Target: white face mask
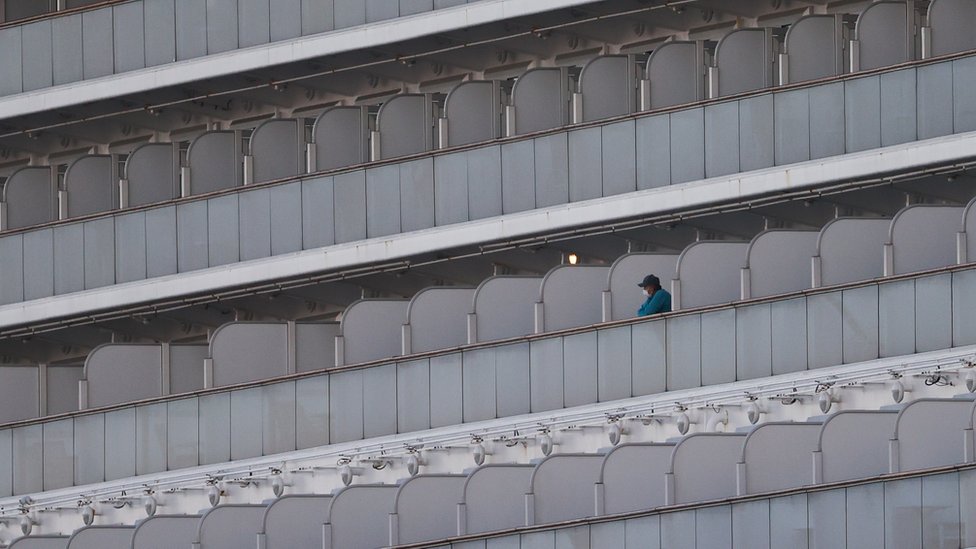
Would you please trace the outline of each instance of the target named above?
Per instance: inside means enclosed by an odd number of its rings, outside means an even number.
[[[647,289],[642,289],[642,292],[644,296],[648,296],[648,298],[651,294],[648,291]]]

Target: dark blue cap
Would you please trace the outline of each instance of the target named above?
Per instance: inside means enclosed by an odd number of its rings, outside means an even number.
[[[645,276],[642,282],[638,286],[643,288],[649,286],[655,286],[660,287],[660,281],[658,277],[652,274],[648,274],[650,275]]]

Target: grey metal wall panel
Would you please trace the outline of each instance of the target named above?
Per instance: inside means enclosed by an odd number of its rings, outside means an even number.
[[[483,349],[463,353],[462,364],[462,388],[463,422],[469,422],[496,418],[496,391],[495,358],[493,350],[489,349]]]
[[[238,7],[238,0],[206,0],[207,53],[212,54],[235,49],[239,47],[238,36],[239,32],[238,23],[239,18]]]
[[[401,215],[400,198],[401,194],[399,165],[393,164],[366,170],[366,216],[367,236],[371,238],[401,233]]]
[[[430,384],[430,427],[434,428],[461,423],[463,418],[462,397],[462,356],[459,352],[454,354],[429,358]]]
[[[739,124],[739,102],[728,102],[706,107],[704,112],[705,138],[705,175],[710,178],[739,172],[740,148],[739,137],[740,133]]]
[[[163,471],[167,470],[167,439],[167,404],[161,403],[136,408],[136,474],[140,475]]]
[[[315,322],[313,323],[299,323],[295,325],[296,337],[296,371],[301,372],[313,371],[334,366],[334,359],[335,337],[338,333],[338,323],[332,322]]]
[[[839,218],[827,224],[822,230],[818,245],[821,265],[821,281],[823,285],[841,284],[861,280],[868,280],[882,276],[884,264],[883,247],[888,235],[891,220],[880,218]]]
[[[533,139],[503,144],[501,148],[501,173],[503,213],[507,214],[536,208],[535,188],[536,182],[533,176],[536,172],[535,163],[535,147]]]
[[[327,514],[332,495],[302,495],[286,495],[271,502],[266,511],[263,522],[264,543],[266,547],[275,549],[293,547],[312,547],[322,544],[322,527],[320,523]]]
[[[972,58],[953,60],[952,65],[953,104],[953,133],[960,133],[976,129],[976,108],[966,98],[976,84],[976,59]]]
[[[498,137],[500,122],[500,102],[498,84],[492,81],[469,81],[460,83],[450,91],[445,102],[445,117],[448,121],[448,144],[455,146],[485,141]]]
[[[921,479],[915,478],[888,482],[884,483],[885,497],[885,517],[898,517],[898,520],[887,521],[885,525],[885,543],[892,545],[905,545],[911,547],[922,547],[921,538],[922,511],[921,506]]]
[[[54,295],[54,260],[53,231],[48,229],[27,232],[23,233],[23,254],[22,259],[18,256],[8,258],[0,253],[0,263],[10,260],[12,269],[23,269],[22,273],[12,273],[13,286],[17,285],[17,281],[22,281],[24,300],[37,299]],[[6,285],[6,270],[0,270],[0,277]],[[19,241],[21,237],[12,237]]]
[[[470,475],[463,494],[466,512],[467,533],[479,533],[520,526],[524,525],[524,495],[534,470],[533,465],[486,465],[474,470]]]
[[[357,171],[335,176],[334,181],[335,243],[341,243],[364,239],[367,235],[366,171]]]
[[[475,293],[475,289],[456,287],[431,287],[420,291],[411,299],[406,321],[410,326],[410,348],[413,353],[430,351],[463,345],[467,342],[466,315],[470,312],[472,300]]]
[[[958,231],[963,212],[961,207],[932,205],[934,206],[911,206],[904,209],[893,219],[890,231],[890,235],[893,251],[893,265],[895,274],[909,273],[954,264],[956,257],[956,244],[952,234]]]
[[[75,532],[70,538],[69,545],[72,549],[98,549],[110,547],[124,547],[130,544],[134,528],[125,526],[87,526]]]
[[[176,61],[177,51],[176,5],[174,0],[154,0],[144,3],[145,19],[147,23],[145,27],[145,55],[146,66],[155,66]]]
[[[29,91],[49,87],[53,84],[53,63],[52,20],[43,20],[37,22],[24,25],[22,30],[23,74],[23,91]]]
[[[33,536],[16,539],[10,546],[18,549],[66,549],[69,538],[66,536]]]
[[[25,259],[24,240],[23,235],[8,236],[0,239],[0,304],[20,303],[25,299],[24,263]],[[53,262],[53,247],[50,254],[47,263]],[[53,294],[53,268],[51,285]],[[41,254],[40,258],[45,257]]]
[[[631,58],[624,55],[607,55],[594,58],[585,65],[580,75],[579,90],[583,97],[583,121],[599,120],[627,114],[635,111],[635,67]]]
[[[405,232],[434,227],[434,174],[432,157],[405,163],[399,165],[400,190],[400,203],[401,231]]]
[[[83,69],[83,51],[82,18],[81,14],[58,17],[51,20],[53,45],[53,85],[80,81],[84,78]]]
[[[818,449],[822,454],[822,476],[824,482],[834,482],[874,476],[887,473],[889,469],[889,440],[892,435],[897,415],[894,411],[846,411],[832,415],[823,425]]]
[[[789,55],[789,83],[818,79],[840,74],[844,71],[841,59],[843,49],[840,22],[832,15],[812,15],[801,18],[790,27],[786,37],[786,49]]]
[[[548,136],[536,138],[534,142],[535,156],[535,207],[539,208],[569,202],[569,186],[568,135],[563,133]]]
[[[0,384],[3,388],[4,395],[0,405],[0,422],[7,423],[39,416],[39,377],[38,368],[33,366],[0,366]]]
[[[880,2],[866,7],[857,18],[856,34],[860,44],[860,70],[866,70],[893,65],[911,60],[911,53],[913,48],[911,43],[913,22],[909,22],[908,8],[906,2]]]
[[[696,510],[696,523],[695,542],[703,547],[730,547],[732,543],[732,529],[731,506],[725,505],[720,506],[700,508]]]
[[[434,9],[441,9],[463,5],[468,2],[465,0],[434,0]]]
[[[88,382],[88,403],[90,407],[98,407],[162,396],[162,353],[160,345],[118,344],[111,344],[96,348],[88,356],[85,367],[85,377]]]
[[[937,56],[964,51],[976,48],[976,41],[970,31],[976,23],[976,6],[966,0],[938,0],[931,3],[928,10],[928,25],[932,28],[931,41],[931,51],[933,56]]]
[[[611,313],[610,318],[604,320],[620,320],[635,317],[636,311],[643,299],[635,284],[648,274],[654,274],[663,280],[665,287],[669,285],[667,281],[674,276],[678,256],[674,254],[648,253],[630,253],[617,259],[612,266],[608,279],[607,287],[611,293]]]
[[[463,475],[421,475],[410,479],[402,483],[397,493],[394,513],[397,517],[396,528],[391,525],[390,531],[398,534],[399,543],[410,543],[457,536],[457,521],[444,520],[457,514],[457,504],[467,477]]]
[[[918,278],[915,285],[916,343],[916,352],[922,352],[950,348],[952,344],[952,278],[950,274]]]
[[[261,182],[294,176],[303,172],[302,160],[304,153],[299,135],[299,121],[291,119],[278,119],[267,121],[258,126],[252,134],[250,142],[250,151],[254,158],[253,174],[254,182]]]
[[[270,42],[271,18],[271,0],[238,0],[239,47],[244,47],[266,43]]]
[[[205,344],[185,344],[181,345],[170,345],[170,394],[179,394],[202,389],[204,384],[204,359],[208,356],[209,346]]]
[[[703,336],[701,338],[701,380],[703,385],[711,385],[736,381],[736,310],[727,310],[705,313],[701,315],[701,328]]]
[[[672,113],[670,117],[671,141],[670,145],[671,157],[671,183],[676,184],[705,178],[705,152],[704,117],[703,108],[689,110]]]
[[[602,402],[631,397],[633,381],[632,350],[632,326],[627,326],[596,332],[597,338],[597,378],[598,400]]]
[[[854,152],[881,147],[881,88],[879,75],[845,81],[845,106],[846,146],[847,152]]]
[[[675,41],[662,44],[654,50],[647,62],[646,75],[651,82],[651,109],[657,109],[696,101],[702,98],[702,80],[704,68],[699,55],[699,46],[696,42]]]
[[[300,37],[302,34],[303,16],[302,11],[302,0],[270,0],[270,41],[279,41]]]
[[[341,27],[336,26],[335,21],[334,0],[301,0],[302,4],[302,36],[314,34]]]
[[[300,232],[302,249],[311,249],[326,246],[335,243],[336,219],[344,215],[344,209],[358,202],[361,207],[361,217],[365,217],[365,194],[357,197],[355,192],[346,193],[351,202],[341,204],[340,208],[335,208],[334,197],[334,181],[333,177],[302,180],[301,187],[301,227]],[[355,177],[346,186],[353,186],[347,191],[355,191]]]
[[[12,441],[12,429],[0,430],[0,456],[4,456],[6,459],[0,461],[0,493],[5,497],[13,495],[13,488]]]
[[[114,69],[113,31],[112,7],[82,12],[83,38],[83,55],[84,75],[85,79],[89,79],[112,74]]]
[[[78,291],[85,289],[84,230],[84,224],[74,224],[70,225],[54,227],[54,271],[55,293],[57,295]]]
[[[191,194],[196,195],[241,185],[238,145],[234,132],[208,132],[194,139],[189,148],[187,155],[187,164],[191,169]]]
[[[602,322],[602,297],[601,292],[605,287],[610,268],[596,265],[582,265],[576,266],[564,265],[553,268],[543,280],[540,291],[540,299],[544,304],[544,331],[552,331],[594,324]]]
[[[846,522],[846,495],[844,490],[821,491],[808,494],[808,519],[809,529],[807,530],[809,547],[813,549],[844,546],[846,542],[846,528],[838,527]]]
[[[404,300],[393,300],[372,299],[358,301],[346,308],[341,317],[341,327],[344,337],[345,364],[352,364],[396,356],[401,353],[401,329],[406,317],[408,302]]]
[[[402,433],[430,429],[430,388],[431,382],[429,358],[397,364],[396,386],[397,422],[397,432]]]
[[[664,475],[668,469],[674,444],[636,443],[618,445],[606,455],[603,463],[601,477],[597,480],[603,484],[604,496],[604,513],[608,515],[648,509],[664,505]],[[642,474],[633,474],[639,470]]]
[[[770,499],[770,529],[771,547],[780,548],[808,548],[807,535],[807,516],[808,510],[807,493],[790,496]]]
[[[600,197],[603,193],[602,138],[602,128],[594,127],[569,133],[568,140],[569,151],[568,155],[569,167],[569,201],[574,202]]]
[[[762,96],[746,98],[738,102],[739,110],[739,134],[738,138],[740,151],[739,170],[746,171],[770,167],[774,165],[774,128],[773,111],[774,99],[772,93]]]
[[[917,100],[918,138],[923,139],[951,134],[953,130],[953,111],[954,107],[952,74],[954,65],[950,62],[921,66],[916,69],[917,79]]]
[[[4,200],[7,204],[7,229],[15,229],[53,221],[58,218],[56,204],[57,190],[51,176],[51,169],[47,167],[33,167],[20,169],[12,174],[4,185],[3,194]]]
[[[367,438],[392,434],[397,432],[396,414],[397,410],[396,373],[396,364],[387,365],[368,369],[363,371],[363,436]]]
[[[637,138],[637,186],[638,190],[670,185],[671,179],[670,116],[665,115],[642,118],[635,121]]]
[[[177,207],[166,207],[146,211],[146,221],[145,228],[146,234],[150,234],[154,237],[146,240],[147,276],[151,277],[172,274],[178,272],[177,233]]]
[[[780,166],[810,159],[810,98],[808,89],[800,89],[781,93],[774,94],[774,149],[775,163]]]
[[[759,234],[753,240],[748,251],[748,260],[751,297],[755,298],[787,293],[810,288],[810,258],[815,255],[819,233],[814,231],[778,230],[770,230]]]
[[[114,71],[118,73],[128,71],[140,69],[146,67],[146,36],[145,29],[152,26],[153,22],[146,26],[144,18],[144,7],[147,2],[133,2],[118,5],[112,7],[114,56],[115,62]]]
[[[879,353],[881,357],[897,356],[915,353],[915,334],[916,330],[915,321],[916,317],[915,306],[916,299],[908,300],[906,296],[915,296],[915,280],[906,280],[883,284],[879,286]]]
[[[842,82],[809,88],[809,130],[810,158],[814,159],[843,154],[845,150],[845,133],[844,86]]]
[[[366,23],[366,3],[361,0],[333,0],[334,10],[334,28],[339,29],[360,25]]]
[[[564,357],[563,342],[561,338],[539,340],[532,341],[530,348],[530,378],[531,412],[537,412],[558,409],[564,407],[564,384],[567,377],[564,372]]]
[[[54,415],[78,410],[77,388],[83,374],[83,368],[79,365],[72,364],[68,365],[48,365],[48,384],[47,391],[48,415]]]
[[[170,516],[156,515],[140,522],[132,536],[132,549],[166,549],[174,545],[181,547],[189,546],[196,537],[199,525],[199,516],[190,515],[184,516]]]
[[[435,223],[439,226],[462,222],[469,220],[468,169],[468,152],[460,152],[455,154],[437,156],[433,158],[434,164],[434,207]]]
[[[843,363],[859,362],[877,358],[879,346],[878,291],[877,285],[843,291]]]
[[[677,503],[727,498],[736,493],[735,465],[741,455],[741,449],[746,435],[739,433],[694,433],[681,439],[675,447],[671,463],[674,485],[673,500]]]
[[[589,332],[563,337],[564,379],[563,388],[565,406],[574,406],[598,402],[598,345],[596,332]]]
[[[735,316],[735,379],[740,380],[761,378],[772,375],[772,320],[770,303],[735,309]]]
[[[808,339],[807,349],[808,357],[808,368],[815,368],[843,364],[843,338],[842,301],[841,292],[826,293],[807,297],[807,317],[806,328]],[[777,336],[774,330],[774,338]],[[774,363],[774,374],[776,372]]]
[[[537,68],[528,71],[518,78],[512,92],[512,104],[515,108],[516,125],[516,134],[524,134],[564,126],[569,122],[568,107],[568,78],[564,68]]]
[[[667,360],[666,321],[660,321],[643,323],[632,326],[632,344],[633,396],[652,394],[666,390],[667,384]]]
[[[226,504],[214,508],[204,514],[200,521],[198,536],[191,545],[197,545],[201,547],[248,547],[253,543],[260,528],[267,506],[261,505]]]
[[[270,188],[269,206],[270,210],[270,255],[277,255],[301,250],[303,246],[303,236],[302,193],[304,182],[296,182],[278,186]],[[331,228],[331,215],[330,220],[326,225]],[[327,198],[331,198],[330,192]]]
[[[745,265],[749,244],[744,242],[716,241],[699,241],[688,246],[682,253],[677,266],[677,277],[681,282],[681,299],[680,306],[685,309],[695,307],[737,301],[740,297],[740,271]]]
[[[958,473],[952,473],[921,478],[922,486],[922,542],[922,547],[930,547],[962,545],[960,537],[960,527],[967,522],[964,514],[960,514],[961,505],[960,493],[962,489]],[[883,487],[877,486],[879,490]],[[880,524],[884,524],[883,519]]]
[[[252,259],[267,257],[272,254],[271,245],[271,221],[272,211],[270,203],[270,196],[272,189],[255,189],[239,194],[240,238],[240,259],[244,261]]]
[[[67,207],[68,217],[75,217],[109,211],[117,207],[117,184],[113,179],[112,157],[101,155],[99,156],[84,156],[70,164],[65,175],[65,188],[68,193],[68,203]]]
[[[676,390],[697,387],[701,386],[701,315],[692,315],[667,318],[667,390]]]
[[[637,178],[636,171],[637,162],[636,155],[636,132],[634,120],[602,126],[602,163],[603,197],[635,191]]]
[[[751,494],[789,489],[810,484],[811,478],[810,455],[816,449],[821,427],[821,423],[778,423],[770,422],[759,425],[750,432],[742,447],[742,461],[745,465],[745,486],[740,486],[740,492]]]
[[[568,454],[560,455],[556,454],[543,459],[536,467],[526,493],[534,495],[534,524],[542,524],[577,519],[593,515],[592,495],[594,483],[598,481],[604,458],[603,454]]]
[[[481,285],[474,299],[474,311],[477,315],[477,341],[488,341],[531,334],[534,329],[534,303],[538,298],[539,289],[542,281],[542,277],[528,277],[500,276],[486,279]]]
[[[377,0],[365,0],[366,8],[366,22],[371,23],[395,18],[399,16],[399,6],[397,1]]]
[[[377,118],[377,126],[380,136],[380,158],[385,159],[418,153],[427,150],[430,144],[432,120],[430,114],[428,96],[420,94],[400,94],[389,100],[381,106]],[[395,6],[393,2],[385,2],[385,4]]]
[[[388,529],[383,527],[388,524],[389,516],[392,511],[397,485],[361,485],[348,487],[334,494],[326,521],[331,527],[331,540],[325,540],[323,545],[334,547],[379,547],[389,542]]]
[[[210,201],[199,201],[180,204],[176,206],[177,216],[177,262],[179,271],[184,272],[209,267],[208,234],[208,205]]]
[[[43,455],[43,432],[41,424],[12,429],[12,456],[13,478],[13,494],[24,494],[43,491],[43,460],[37,458]]]
[[[41,456],[42,465],[44,490],[51,490],[71,486],[73,482],[73,462],[72,458],[73,446],[73,420],[68,419],[46,423],[41,426],[43,433],[42,437],[43,445],[33,459]],[[17,456],[15,445],[15,461]]]
[[[73,451],[74,461],[74,485],[81,485],[105,481],[105,416],[101,414],[86,416],[74,418],[74,447]]]
[[[976,305],[976,270],[966,272],[957,272],[952,274],[952,298],[953,312],[952,316],[953,332],[953,345],[958,346],[976,342],[976,318],[969,313]]]
[[[719,96],[726,96],[764,88],[772,85],[772,41],[768,30],[763,28],[733,30],[720,40],[716,53],[716,63],[719,73]]]
[[[478,219],[503,214],[502,148],[498,146],[494,146],[467,151],[468,169],[468,193],[469,203],[468,208],[470,219]]]
[[[10,95],[23,92],[22,64],[23,60],[22,49],[22,26],[17,26],[0,29],[0,50],[8,53],[0,57],[0,74],[4,74],[6,78],[0,79],[0,95]]]
[[[770,513],[768,500],[758,500],[739,503],[732,505],[732,549],[744,549],[748,548],[765,549],[770,549]]]
[[[262,421],[262,388],[258,387],[236,391],[230,393],[230,459],[234,460],[250,458],[262,455],[263,444],[262,437],[263,426]]]
[[[296,380],[296,401],[298,405],[296,409],[296,448],[302,449],[325,445],[330,442],[330,376],[319,376]]]
[[[498,417],[506,417],[528,413],[530,409],[530,396],[529,387],[530,349],[528,344],[523,343],[496,348],[494,353],[495,363],[495,391],[496,409]]]
[[[125,167],[126,177],[128,181],[128,205],[133,207],[171,200],[179,196],[179,190],[178,173],[174,156],[175,148],[173,144],[166,143],[144,145],[136,149],[130,154]]]
[[[115,284],[115,218],[103,218],[84,223],[84,279],[86,290]]]
[[[434,10],[433,0],[399,0],[399,13],[401,17],[405,16]]]
[[[325,110],[316,120],[313,130],[313,137],[316,153],[316,165],[318,170],[327,170],[366,162],[367,123],[365,109],[358,107],[336,107]]]
[[[888,146],[917,140],[917,91],[916,70],[909,69],[880,75],[881,113],[881,146]]]
[[[230,460],[230,393],[217,394],[200,396],[199,407],[200,421],[199,426],[200,448],[199,464],[209,464],[222,462]]]
[[[211,336],[210,356],[213,360],[213,382],[216,387],[231,385],[283,375],[287,373],[288,342],[287,327],[285,323],[265,323],[235,322],[223,325]]]
[[[292,451],[296,450],[296,386],[294,381],[287,381],[264,386],[262,392],[261,424],[262,428],[262,455],[267,455]]]
[[[136,475],[135,451],[136,439],[135,416],[135,408],[129,408],[105,413],[105,480],[113,480]]]
[[[199,414],[198,399],[192,398],[167,403],[167,412],[166,459],[167,469],[172,469],[197,466],[199,462]]]

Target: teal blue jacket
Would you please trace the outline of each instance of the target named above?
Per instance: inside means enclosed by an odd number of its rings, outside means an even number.
[[[637,316],[642,317],[671,311],[671,296],[665,289],[659,289],[646,299],[637,312]]]

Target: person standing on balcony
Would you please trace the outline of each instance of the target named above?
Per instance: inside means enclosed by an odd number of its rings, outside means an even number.
[[[638,317],[648,316],[671,311],[671,295],[661,287],[659,278],[652,274],[648,274],[638,286],[642,287],[646,299],[637,312]]]

